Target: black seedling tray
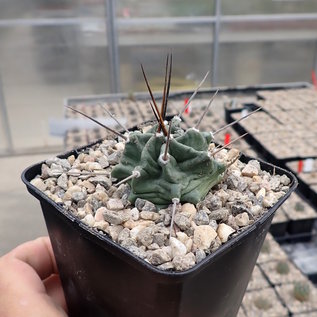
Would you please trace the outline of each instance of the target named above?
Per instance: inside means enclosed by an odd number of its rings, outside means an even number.
[[[272,223],[270,227],[270,232],[274,237],[275,238],[282,237],[286,235],[287,230],[289,222],[290,221],[286,221],[284,222]]]
[[[160,270],[134,255],[111,240],[107,235],[90,228],[65,210],[61,204],[56,204],[29,182],[36,176],[41,173],[41,162],[26,169],[22,175],[22,179],[30,193],[37,198],[40,202],[52,244],[68,306],[70,317],[163,317],[208,317],[212,316],[223,317],[231,317],[236,316],[261,247],[275,212],[283,203],[297,186],[297,181],[293,174],[269,163],[261,162],[261,168],[271,173],[286,174],[291,180],[291,186],[287,194],[283,197],[264,215],[244,231],[224,244],[215,252],[208,256],[194,267],[184,272],[169,272]],[[63,154],[60,158],[65,158],[72,154],[76,156],[81,152],[92,145]],[[247,163],[251,158],[242,156],[241,160]]]
[[[205,88],[201,88],[197,93],[198,98],[204,95],[208,96],[210,98],[218,89],[218,94],[224,94],[230,96],[237,96],[252,95],[256,96],[257,91],[264,90],[294,89],[311,87],[311,84],[304,82],[295,82],[293,83],[288,83],[266,84],[250,86],[241,85],[239,86],[229,87]],[[64,105],[71,106],[79,104],[83,104],[92,105],[102,102],[109,102],[109,103],[126,99],[141,100],[149,100],[149,95],[147,91],[143,93],[139,93],[129,94],[124,93],[116,94],[92,95],[75,97],[69,97],[64,100]],[[168,95],[170,100],[177,99],[183,99],[189,97],[193,94],[193,90],[185,90],[183,91],[172,92]],[[154,97],[160,99],[162,96],[162,92],[153,92]]]

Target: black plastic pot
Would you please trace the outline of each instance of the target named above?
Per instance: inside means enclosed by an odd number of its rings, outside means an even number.
[[[268,231],[275,211],[288,197],[297,185],[297,180],[291,173],[267,163],[261,163],[262,169],[280,174],[286,174],[292,181],[291,187],[287,194],[274,205],[264,216],[243,232],[229,241],[194,267],[184,272],[168,272],[159,270],[121,247],[105,235],[90,228],[65,211],[61,205],[55,203],[29,183],[41,170],[41,162],[25,170],[22,175],[22,179],[30,193],[39,199],[52,243],[69,310],[69,316],[84,317],[163,317],[234,317],[237,313],[264,239]],[[59,157],[66,157],[79,152],[73,151]],[[246,162],[251,159],[243,156],[242,160]]]

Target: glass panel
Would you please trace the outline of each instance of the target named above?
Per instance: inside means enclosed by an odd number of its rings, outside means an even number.
[[[7,105],[14,147],[19,150],[34,148],[41,148],[49,146],[62,148],[63,138],[52,137],[49,130],[50,118],[63,119],[63,101],[65,97],[83,95],[110,93],[110,84],[108,58],[108,50],[106,46],[106,38],[104,18],[87,22],[75,23],[71,25],[64,24],[59,18],[56,25],[0,27],[0,67],[4,88],[4,93]]]
[[[295,21],[293,22],[230,23],[222,24],[220,36],[219,65],[219,84],[224,85],[253,84],[279,82],[304,81],[310,81],[310,77],[314,59],[316,35],[317,21]]]
[[[160,28],[143,28],[138,30],[134,29],[129,31],[125,30],[120,30],[120,52],[121,74],[121,86],[123,91],[144,91],[146,88],[140,67],[140,63],[143,64],[147,74],[153,90],[161,90],[164,82],[165,62],[166,56],[169,52],[173,52],[173,61],[172,90],[189,89],[194,89],[202,79],[208,70],[211,70],[212,42],[212,26],[207,26],[165,26],[164,29]],[[210,87],[211,74],[204,85]]]
[[[123,0],[117,2],[117,15],[120,17],[158,17],[181,16],[208,16],[213,14],[213,10],[214,2],[213,0],[205,1],[207,0],[198,0],[194,1],[190,0],[175,0],[171,1],[167,0],[163,0],[159,1],[155,0]]]
[[[317,12],[317,0],[273,0],[269,1],[257,0],[239,0],[237,4],[237,0],[222,0],[222,14],[227,15],[232,15],[255,14],[267,14],[290,13],[308,13]]]
[[[218,73],[219,71],[218,85],[252,85],[266,83],[290,82],[303,81],[310,82],[311,73],[313,61],[313,56],[315,43],[311,41],[302,41],[268,42],[230,43],[221,43],[220,48]]]
[[[0,19],[19,19],[42,18],[65,18],[82,16],[89,17],[103,16],[104,1],[96,0],[42,0],[1,0],[0,5]]]

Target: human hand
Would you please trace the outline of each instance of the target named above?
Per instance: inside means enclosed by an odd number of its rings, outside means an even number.
[[[57,268],[50,241],[48,237],[42,237],[37,239],[23,244],[19,246],[0,258],[0,317],[67,317],[67,311],[65,299],[58,273]]]

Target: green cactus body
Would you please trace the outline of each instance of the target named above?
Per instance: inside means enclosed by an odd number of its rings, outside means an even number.
[[[283,275],[287,275],[290,271],[290,269],[288,263],[284,261],[279,261],[276,266],[276,270],[279,274]]]
[[[211,134],[207,132],[200,132],[194,129],[182,130],[177,119],[172,118],[171,137],[168,152],[168,159],[165,161],[162,159],[166,145],[166,140],[163,134],[156,133],[158,125],[154,125],[148,132],[134,131],[129,134],[129,140],[126,144],[120,163],[112,169],[112,177],[121,180],[132,175],[133,171],[138,171],[140,175],[128,181],[131,188],[131,192],[129,199],[133,204],[138,197],[152,202],[159,208],[164,207],[171,203],[173,198],[177,198],[182,202],[189,202],[195,204],[204,198],[211,188],[222,180],[226,166],[210,157],[208,154],[208,148],[212,138]]]
[[[305,208],[304,204],[300,202],[296,202],[295,206],[295,210],[298,212],[302,212],[306,209]]]
[[[298,301],[303,302],[308,301],[310,296],[310,288],[308,283],[302,282],[297,282],[294,284],[294,288],[293,292],[294,296]]]
[[[254,302],[255,305],[258,309],[263,310],[265,311],[270,309],[271,307],[272,309],[272,303],[267,299],[261,296],[260,296],[256,298]]]

